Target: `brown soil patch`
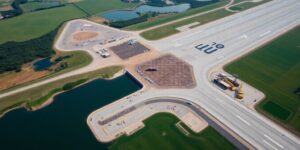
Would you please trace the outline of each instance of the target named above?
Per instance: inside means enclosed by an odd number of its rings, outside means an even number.
[[[49,71],[45,71],[35,72],[31,66],[29,65],[25,65],[22,69],[22,71],[21,72],[13,73],[2,74],[0,77],[0,90],[2,90],[18,85],[34,80],[45,76],[49,73]]]
[[[91,39],[96,37],[100,34],[96,32],[89,32],[83,31],[85,32],[78,32],[73,35],[73,39],[77,41],[89,40],[90,39]]]
[[[5,5],[7,6],[0,6],[0,11],[8,11],[14,9],[9,5]]]
[[[102,24],[107,21],[103,18],[98,17],[94,16],[92,16],[87,19],[96,23]]]

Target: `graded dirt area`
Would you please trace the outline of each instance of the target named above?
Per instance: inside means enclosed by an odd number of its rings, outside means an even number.
[[[136,69],[138,73],[152,84],[153,84],[160,88],[192,88],[196,86],[196,82],[194,78],[194,75],[192,66],[176,57],[170,54],[168,54],[163,56],[147,62],[142,64],[138,65]]]
[[[7,6],[0,6],[0,11],[8,11],[14,9],[9,5],[5,5]]]
[[[73,39],[76,41],[83,41],[95,38],[96,37],[100,34],[96,32],[89,32],[85,31],[83,32],[77,32],[73,34]]]
[[[43,71],[35,72],[33,68],[29,65],[25,65],[22,69],[22,71],[21,72],[13,73],[4,74],[0,75],[0,91],[11,87],[25,83],[45,76],[50,72],[48,71]]]

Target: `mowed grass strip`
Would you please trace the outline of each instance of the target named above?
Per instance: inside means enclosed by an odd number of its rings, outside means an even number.
[[[266,99],[256,107],[259,111],[284,124],[291,129],[300,132],[300,97],[293,92],[300,87],[300,79],[299,81],[300,73],[300,26],[292,30],[271,42],[246,56],[226,66],[225,70],[230,73],[239,75],[240,78],[246,82],[257,88],[266,94]]]
[[[156,18],[149,20],[149,21],[137,24],[126,27],[123,29],[130,30],[140,30],[145,29],[166,23],[172,21],[186,17],[200,13],[214,9],[220,7],[224,6],[230,2],[230,0],[222,0],[219,2],[215,3],[205,6],[197,8],[191,9],[185,12],[173,14],[165,17],[160,18]]]
[[[235,12],[228,11],[224,8],[225,9],[218,9],[218,10],[194,17],[177,22],[171,24],[156,28],[145,31],[140,34],[143,37],[148,40],[158,40],[177,33],[180,32],[176,28],[191,24],[195,22],[199,22],[199,24],[190,28],[193,28],[202,25],[203,25],[210,22],[235,14]],[[251,8],[262,4],[268,2],[272,0],[261,0],[263,1],[253,3],[251,2],[246,2],[235,6],[238,7],[241,5],[243,6],[243,10],[246,10]]]
[[[12,41],[25,41],[31,39],[36,38],[48,33],[56,28],[65,21],[70,20],[77,18],[81,18],[86,16],[85,13],[84,13],[77,8],[72,5],[67,5],[67,6],[49,9],[30,13],[26,13],[22,15],[12,18],[0,21],[0,44],[5,42]]]
[[[181,21],[168,25],[156,28],[151,30],[147,30],[147,31],[141,33],[140,35],[146,39],[151,40],[157,40],[174,34],[180,32],[176,28],[186,25],[191,24],[195,22],[200,22],[200,25],[202,25],[210,22],[227,16],[233,14],[233,12],[230,12],[224,9],[222,9],[206,14],[195,17]]]
[[[170,114],[166,113],[160,113],[148,118],[145,122],[145,127],[139,131],[130,136],[123,136],[116,140],[109,149],[114,150],[141,150],[139,149],[148,150],[161,150],[165,149],[170,150],[191,150],[196,149],[194,150],[205,149],[220,149],[224,150],[237,149],[223,137],[215,130],[211,127],[206,128],[200,133],[192,133],[192,131],[185,127],[191,134],[188,136],[182,133],[175,125],[179,120],[178,118]]]

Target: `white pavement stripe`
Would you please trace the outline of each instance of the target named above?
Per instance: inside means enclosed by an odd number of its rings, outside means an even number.
[[[237,39],[244,39],[248,38],[248,36],[244,34],[244,35],[241,36]]]
[[[283,149],[284,147],[276,141],[270,137],[268,135],[264,134],[265,137],[275,144],[279,146],[279,147]]]
[[[194,34],[189,34],[180,38],[176,38],[178,39],[172,41],[172,42],[176,42],[183,39],[187,38],[191,36],[195,36],[193,35],[201,32],[203,32],[203,30],[199,30],[199,31],[192,33]]]
[[[268,31],[266,32],[259,35],[261,37],[262,37],[270,33],[272,31]]]
[[[236,115],[236,117],[249,126],[252,125],[244,119],[242,118],[238,115]]]
[[[264,139],[263,142],[270,146],[272,149],[277,150],[278,150],[278,149],[266,141]]]

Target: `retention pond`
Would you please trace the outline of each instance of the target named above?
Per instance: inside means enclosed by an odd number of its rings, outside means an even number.
[[[128,75],[124,75],[113,80],[104,80],[98,79],[74,89],[58,95],[54,97],[54,102],[50,105],[40,110],[30,112],[24,109],[18,109],[7,114],[0,119],[0,144],[2,150],[21,149],[37,150],[44,149],[42,150],[64,149],[81,150],[86,149],[90,150],[95,149],[106,149],[110,145],[99,143],[88,128],[86,121],[87,116],[93,111],[118,99],[136,91],[141,88],[140,84]]]

